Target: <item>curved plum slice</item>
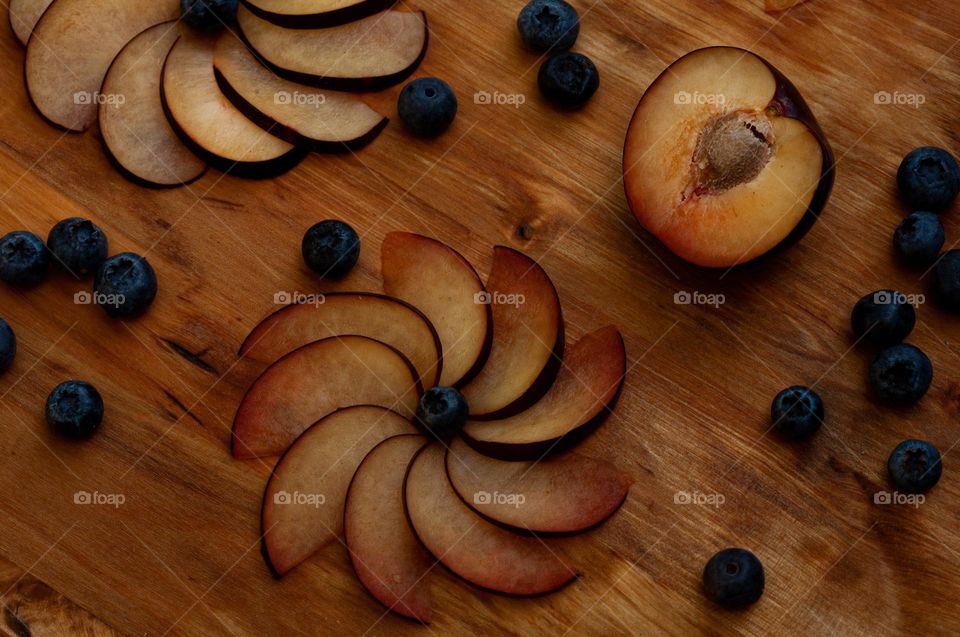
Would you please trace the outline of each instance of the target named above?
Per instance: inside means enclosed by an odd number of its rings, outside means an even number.
[[[304,346],[285,356],[269,367],[249,388],[241,402],[234,420],[231,446],[234,457],[244,459],[280,454],[312,423],[339,409],[357,405],[377,405],[394,410],[408,418],[414,414],[422,390],[414,369],[402,354],[381,342],[363,336],[344,336],[324,339]]]
[[[512,248],[496,246],[490,275],[488,279],[486,300],[490,303],[492,319],[492,342],[490,352],[482,370],[460,390],[468,401],[471,417],[475,419],[496,419],[511,415],[534,403],[549,389],[559,369],[563,350],[563,319],[558,295],[548,276],[534,260]]]
[[[385,293],[413,304],[421,310],[437,331],[443,350],[443,367],[439,385],[454,386],[467,380],[482,367],[490,346],[491,332],[489,306],[483,303],[485,292],[483,285],[473,268],[464,257],[445,244],[425,236],[404,232],[392,232],[386,236],[382,245],[382,271]]]
[[[161,83],[162,103],[169,122],[180,138],[193,152],[222,171],[249,176],[265,176],[279,173],[293,166],[302,158],[304,153],[291,144],[265,131],[251,121],[226,98],[218,86],[213,65],[215,39],[211,37],[186,32],[172,48],[165,62]]]
[[[457,439],[447,448],[446,467],[452,485],[464,502],[487,519],[517,529],[539,533],[571,533],[583,531],[600,523],[617,511],[627,496],[632,479],[607,462],[570,452],[536,461],[513,462],[494,459],[477,452],[461,439]]]
[[[263,363],[270,363],[299,347],[314,341],[334,336],[350,334],[374,338],[402,352],[415,368],[425,387],[435,386],[441,370],[441,348],[439,338],[430,323],[420,311],[403,301],[377,294],[344,292],[324,294],[322,304],[299,304],[289,305],[275,312],[259,323],[247,337],[240,349],[240,356]]]
[[[240,33],[258,57],[280,76],[298,83],[337,90],[373,90],[394,85],[409,76],[418,66],[426,52],[428,37],[425,12],[385,11],[358,21],[327,29],[287,29],[268,22],[241,5],[237,17]]]
[[[405,498],[407,514],[414,531],[430,553],[456,574],[475,585],[497,592],[516,595],[536,595],[556,590],[574,579],[577,574],[564,560],[559,551],[538,538],[515,533],[482,519],[464,504],[452,487],[446,474],[444,447],[434,444],[423,449],[410,464],[405,485]]]
[[[335,152],[360,148],[376,138],[389,121],[361,101],[349,95],[320,90],[285,80],[263,65],[245,45],[229,31],[225,31],[218,39],[214,55],[214,64],[217,81],[222,91],[238,109],[259,126],[286,141],[319,152]]]
[[[426,576],[434,564],[410,528],[405,513],[403,498],[404,479],[411,459],[428,441],[421,435],[400,435],[385,440],[368,453],[354,475],[346,499],[344,515],[344,533],[346,545],[357,576],[370,594],[390,610],[424,623],[429,623],[431,616],[431,598]]]
[[[308,428],[287,450],[278,462],[265,488],[261,514],[262,553],[273,575],[278,579],[343,533],[344,504],[351,479],[363,459],[376,445],[393,436],[416,433],[409,420],[394,412],[376,406],[356,406],[334,412]]]
[[[11,26],[18,40],[23,44],[27,44],[34,28],[41,17],[53,0],[9,0],[9,18]]]
[[[324,28],[336,26],[361,19],[392,7],[398,0],[242,0],[246,7],[256,15],[276,25],[288,28]]]
[[[188,149],[179,139],[165,116],[160,97],[160,78],[166,57],[180,33],[174,21],[151,27],[130,41],[121,51],[110,66],[101,90],[101,95],[124,95],[124,102],[116,104],[101,103],[99,107],[100,128],[107,151],[126,174],[134,179],[158,186],[172,186],[186,184],[202,176],[206,170],[206,164]]]
[[[97,120],[98,102],[118,99],[122,96],[99,95],[103,80],[111,63],[123,47],[134,37],[151,26],[178,18],[180,11],[179,0],[103,0],[96,2],[85,0],[57,0],[44,13],[35,27],[27,46],[25,72],[28,93],[37,110],[51,123],[71,131],[84,131]]]
[[[507,459],[538,459],[558,445],[564,437],[588,432],[608,413],[623,383],[626,367],[625,351],[622,337],[614,327],[610,326],[586,335],[571,347],[564,358],[564,363],[553,385],[544,397],[527,410],[509,418],[493,421],[468,421],[462,433],[471,445],[484,453]]]

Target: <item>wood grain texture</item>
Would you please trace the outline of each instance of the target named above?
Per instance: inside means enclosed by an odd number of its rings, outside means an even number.
[[[0,287],[0,311],[18,333],[21,351],[13,368],[0,379],[1,554],[124,634],[179,635],[671,634],[940,635],[960,633],[958,430],[960,411],[960,325],[932,304],[922,306],[912,341],[927,352],[936,367],[931,393],[913,410],[880,409],[866,393],[867,354],[852,349],[847,317],[856,298],[881,286],[922,293],[927,281],[893,263],[890,235],[904,213],[893,179],[900,158],[912,147],[932,143],[959,153],[960,9],[949,1],[812,0],[782,14],[764,14],[761,0],[577,0],[584,22],[577,48],[597,60],[602,88],[584,111],[564,115],[541,101],[535,87],[538,56],[521,50],[513,24],[523,2],[422,0],[406,8],[428,10],[432,44],[420,74],[450,80],[460,96],[461,112],[451,131],[434,143],[413,139],[396,122],[359,155],[312,157],[279,179],[252,183],[211,172],[187,188],[158,192],[130,184],[111,168],[95,131],[76,137],[51,128],[32,112],[22,85],[23,52],[10,32],[1,38],[0,228],[25,228],[45,236],[54,222],[69,215],[88,215],[106,230],[113,249],[146,253],[160,277],[160,293],[150,313],[133,323],[110,322],[95,307],[72,304],[73,293],[85,287],[59,274],[29,293]],[[327,216],[345,218],[364,236],[360,267],[337,289],[379,289],[379,246],[386,232],[400,229],[435,235],[463,251],[485,277],[495,242],[520,248],[542,263],[560,291],[570,341],[606,323],[618,324],[626,337],[629,373],[616,413],[580,450],[612,460],[636,480],[625,507],[599,530],[561,543],[584,569],[582,580],[538,601],[506,598],[474,590],[441,569],[434,571],[435,621],[428,630],[385,613],[357,584],[343,547],[329,547],[281,582],[273,581],[258,552],[258,511],[269,463],[233,461],[228,454],[229,424],[252,370],[236,365],[235,351],[281,290],[316,291],[317,283],[300,260],[298,245],[305,228]],[[803,92],[834,146],[840,167],[835,192],[822,220],[802,243],[770,261],[728,273],[704,271],[677,262],[636,225],[622,196],[620,154],[627,121],[645,88],[672,59],[711,43],[751,48],[783,71]],[[729,544],[750,547],[767,566],[767,593],[749,612],[727,613],[707,605],[699,591],[700,569],[712,553]],[[932,439],[945,453],[945,476],[920,508],[873,505],[873,493],[885,489],[886,455],[903,437]],[[98,386],[108,405],[104,427],[89,444],[71,444],[51,436],[42,420],[42,403],[52,387],[69,377],[83,377]],[[765,435],[771,396],[793,383],[815,384],[827,403],[827,424],[813,442],[789,447]],[[673,303],[678,290],[724,294],[720,308]],[[722,506],[675,505],[677,491],[724,495]],[[875,104],[877,91],[923,94],[923,106]],[[124,495],[121,506],[74,504],[78,491]],[[475,93],[524,94],[523,106],[477,104]],[[393,113],[396,89],[363,98],[382,113]],[[945,218],[950,243],[960,240],[956,206]]]

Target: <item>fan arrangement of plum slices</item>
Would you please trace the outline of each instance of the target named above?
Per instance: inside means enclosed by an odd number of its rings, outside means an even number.
[[[280,456],[266,486],[262,507],[262,553],[272,573],[279,579],[327,545],[340,541],[346,546],[359,580],[375,599],[398,614],[426,623],[431,619],[430,571],[438,562],[475,586],[503,594],[534,595],[554,591],[577,577],[578,569],[551,541],[550,534],[582,532],[600,523],[620,508],[632,483],[629,477],[605,461],[571,451],[573,444],[595,429],[614,405],[625,376],[625,350],[621,334],[612,326],[584,335],[564,352],[564,324],[557,292],[544,270],[528,256],[510,248],[497,246],[486,287],[466,258],[438,240],[397,231],[386,236],[382,249],[383,293],[333,293],[319,303],[289,305],[270,315],[251,331],[239,353],[258,375],[241,401],[233,425],[231,451],[238,460]],[[414,416],[425,387],[456,387],[469,404],[469,419],[456,436],[440,438]]]
[[[212,34],[190,26],[181,17],[181,0],[10,0],[10,18],[15,34],[26,45],[25,72],[27,91],[37,111],[52,124],[72,132],[84,132],[97,121],[110,158],[127,177],[152,186],[179,186],[201,177],[208,165],[240,176],[268,178],[292,167],[310,151],[327,152],[356,149],[375,139],[389,121],[350,92],[382,89],[402,81],[418,67],[426,52],[428,35],[425,13],[392,10],[393,0],[247,0],[237,8],[234,22]]]

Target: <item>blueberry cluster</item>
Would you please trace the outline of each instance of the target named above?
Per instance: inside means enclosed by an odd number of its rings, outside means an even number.
[[[576,108],[586,103],[599,88],[599,73],[593,62],[585,55],[569,51],[576,42],[580,31],[580,20],[577,10],[564,0],[531,0],[519,14],[517,24],[521,39],[526,47],[535,51],[549,53],[550,57],[542,64],[538,74],[538,84],[542,94],[553,103],[566,108]]]

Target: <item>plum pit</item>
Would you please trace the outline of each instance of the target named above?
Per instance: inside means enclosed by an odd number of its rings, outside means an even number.
[[[710,120],[699,134],[692,160],[693,185],[687,191],[697,193],[720,193],[744,183],[749,183],[760,174],[773,156],[773,128],[769,118],[763,113],[743,111],[733,111]]]

